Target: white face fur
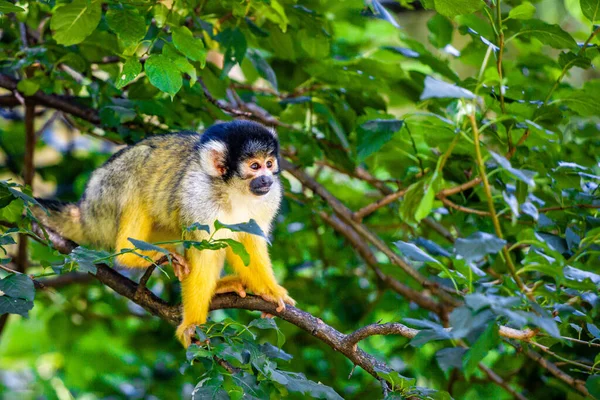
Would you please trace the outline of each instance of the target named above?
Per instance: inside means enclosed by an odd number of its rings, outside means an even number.
[[[225,157],[227,149],[224,143],[217,141],[211,141],[204,144],[200,152],[200,168],[190,171],[184,180],[184,210],[181,210],[184,221],[190,221],[190,225],[195,222],[213,226],[215,219],[226,224],[244,223],[253,218],[266,234],[270,231],[271,223],[278,210],[281,199],[281,186],[278,178],[274,173],[279,168],[275,157],[268,156],[251,158],[243,162],[239,167],[244,179],[234,176],[227,182],[213,179],[223,176],[225,169]],[[250,189],[250,181],[259,176],[269,177],[273,182],[267,193],[263,195],[256,195]],[[221,230],[218,235],[231,236],[228,230]]]

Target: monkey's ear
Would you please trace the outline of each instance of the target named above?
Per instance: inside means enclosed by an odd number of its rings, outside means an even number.
[[[276,138],[278,138],[277,132],[275,128],[273,126],[269,126],[268,128],[267,126],[267,130]]]
[[[222,177],[227,171],[226,165],[227,147],[223,142],[213,140],[203,144],[200,150],[200,159],[203,170],[209,175],[215,177]]]

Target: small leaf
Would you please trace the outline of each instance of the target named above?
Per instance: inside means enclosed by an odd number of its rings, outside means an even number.
[[[116,81],[115,86],[119,89],[121,89],[128,84],[134,80],[140,73],[142,69],[142,64],[134,57],[127,60],[124,64],[118,80]]]
[[[441,369],[447,374],[452,368],[454,368],[461,370],[463,365],[462,362],[463,357],[467,349],[459,347],[451,347],[442,349],[436,353],[436,359]]]
[[[28,300],[6,296],[0,296],[0,315],[5,314],[17,314],[27,318],[28,314],[28,311],[32,309],[34,304],[33,302]]]
[[[428,262],[432,262],[437,264],[441,264],[440,262],[426,253],[414,244],[401,241],[397,241],[393,243],[399,250],[404,255],[410,259],[416,261]]]
[[[463,360],[464,373],[467,378],[472,374],[477,367],[478,363],[489,353],[489,351],[496,347],[499,342],[499,330],[495,321],[491,321],[488,325],[484,332],[479,337],[469,350],[465,354]]]
[[[188,28],[184,26],[179,27],[172,28],[172,35],[173,43],[178,50],[191,60],[200,62],[202,69],[205,65],[207,52],[201,39],[196,39]]]
[[[444,47],[452,42],[453,29],[454,29],[452,22],[447,18],[440,14],[435,14],[427,23],[428,28],[430,33],[429,36],[429,40],[435,47],[440,49]]]
[[[27,96],[31,96],[36,93],[39,89],[39,83],[31,79],[22,79],[17,85],[17,90]]]
[[[569,266],[567,266],[563,269],[563,273],[565,278],[579,282],[584,282],[589,279],[592,283],[596,285],[600,285],[600,275],[595,273],[586,271]]]
[[[249,219],[251,220],[245,223],[231,224],[223,224],[216,220],[214,226],[215,230],[226,229],[237,232],[243,232],[263,237],[263,238],[267,239],[266,235],[254,219]]]
[[[580,4],[583,15],[592,23],[593,23],[600,19],[600,0],[580,0]]]
[[[288,361],[293,358],[291,355],[267,342],[258,346],[260,349],[267,357],[271,358],[280,359],[284,361]]]
[[[4,0],[0,0],[0,13],[4,13],[5,14],[13,12],[23,12],[26,10],[25,9],[21,7],[11,3],[8,1]]]
[[[595,397],[596,398],[600,398],[600,375],[591,375],[587,378],[585,386],[588,390],[591,396]]]
[[[268,81],[277,92],[278,88],[278,84],[276,75],[273,69],[261,55],[255,50],[249,50],[247,54],[248,59],[250,60],[254,67],[258,72],[260,76]]]
[[[576,42],[570,34],[565,31],[557,24],[549,24],[537,19],[531,19],[523,21],[523,25],[519,32],[519,35],[525,35],[529,37],[533,37],[545,44],[557,49],[571,49],[575,51],[578,47]]]
[[[521,205],[521,211],[525,214],[526,214],[530,216],[536,221],[537,221],[539,217],[539,213],[537,208],[530,202],[526,202],[522,204]]]
[[[57,43],[67,46],[80,43],[95,30],[100,21],[102,13],[101,6],[101,2],[97,0],[74,0],[73,2],[59,6],[55,11],[50,24],[51,29],[54,31],[53,36]]]
[[[591,59],[583,56],[580,56],[570,51],[568,52],[562,52],[559,56],[559,64],[563,69],[568,70],[574,67],[578,67],[583,69],[587,69],[591,67]]]
[[[336,393],[333,389],[325,385],[308,380],[302,373],[298,373],[285,371],[277,371],[287,378],[287,382],[284,386],[291,392],[299,393],[301,394],[316,398],[332,400],[343,400],[343,398]]]
[[[106,21],[110,29],[117,34],[118,37],[123,43],[127,47],[134,45],[141,41],[145,37],[147,30],[147,26],[144,17],[138,13],[137,9],[129,8],[121,8],[117,9],[109,9],[106,14]]]
[[[443,15],[452,18],[458,15],[473,13],[484,7],[485,3],[481,0],[429,0],[424,3],[425,8],[432,8]]]
[[[469,91],[456,85],[447,83],[428,76],[424,80],[425,86],[419,100],[424,100],[432,98],[457,98],[474,99],[475,95]]]
[[[182,78],[181,73],[169,57],[162,55],[152,55],[147,59],[144,67],[151,84],[160,90],[169,94],[172,99],[182,87]]]
[[[168,250],[147,242],[131,238],[128,238],[128,241],[133,244],[134,247],[142,251],[153,251],[158,252],[164,254],[170,254]]]
[[[226,28],[219,33],[215,38],[225,49],[223,71],[222,69],[221,77],[227,76],[229,72],[234,65],[243,61],[247,48],[247,42],[243,33],[237,28],[232,29],[230,28]]]
[[[357,149],[359,161],[363,161],[370,155],[376,152],[382,148],[384,144],[391,140],[395,133],[401,130],[404,121],[398,120],[375,119],[363,123],[358,127],[357,132],[358,140]]]
[[[208,225],[204,225],[197,222],[184,229],[188,232],[191,232],[197,230],[205,231],[206,233],[210,234],[210,228]]]
[[[591,323],[587,323],[586,325],[589,332],[594,338],[599,339],[600,339],[600,329],[595,325]]]
[[[24,274],[12,274],[0,280],[0,291],[4,292],[5,295],[14,298],[24,299],[29,301],[33,301],[35,294],[35,290],[34,285],[32,279],[28,276]]]
[[[65,261],[65,264],[70,263],[76,263],[78,267],[77,269],[82,272],[88,272],[94,274],[97,272],[97,268],[95,265],[95,261],[102,258],[106,258],[108,254],[107,252],[98,251],[79,246],[73,250]]]
[[[498,253],[503,248],[506,243],[506,241],[488,233],[482,232],[477,232],[466,238],[458,238],[455,243],[455,252],[468,262],[474,261],[482,259],[485,255]]]
[[[510,10],[508,17],[514,19],[530,19],[535,15],[536,9],[534,5],[527,1],[526,1]]]
[[[242,260],[245,266],[249,265],[251,260],[250,256],[245,247],[242,243],[232,239],[220,239],[215,242],[222,242],[227,244],[235,254],[239,256]]]
[[[511,174],[516,178],[524,182],[531,187],[535,187],[535,182],[532,178],[537,174],[535,171],[523,170],[517,169],[512,167],[511,163],[504,157],[491,151],[489,151],[490,154],[499,165]]]

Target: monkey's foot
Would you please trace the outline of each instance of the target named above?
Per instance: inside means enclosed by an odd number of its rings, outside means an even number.
[[[282,287],[278,285],[274,289],[266,292],[260,293],[255,293],[259,296],[265,301],[273,303],[277,305],[276,311],[281,312],[285,310],[287,304],[293,306],[296,304],[296,301],[288,295],[287,290]],[[263,316],[267,316],[271,315],[263,313]]]
[[[181,323],[178,327],[176,331],[176,336],[178,339],[186,349],[192,344],[192,339],[196,332],[196,327],[199,325],[193,324],[187,324]],[[195,342],[198,343],[198,341],[196,338]]]
[[[188,264],[184,257],[176,253],[172,252],[170,254],[171,262],[173,266],[174,273],[181,282],[190,272],[190,268]],[[162,263],[164,264],[168,263],[168,260],[166,263]]]
[[[241,280],[236,276],[228,276],[221,279],[217,282],[217,285],[214,294],[232,293],[236,293],[242,298],[246,297],[246,293],[245,288]]]

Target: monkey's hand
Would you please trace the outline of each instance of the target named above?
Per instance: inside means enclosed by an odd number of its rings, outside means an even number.
[[[173,264],[174,273],[181,282],[190,272],[190,268],[186,261],[184,257],[176,253],[172,252],[170,254],[171,262],[172,266]],[[160,264],[169,264],[169,259],[165,256],[161,261],[165,260]]]

